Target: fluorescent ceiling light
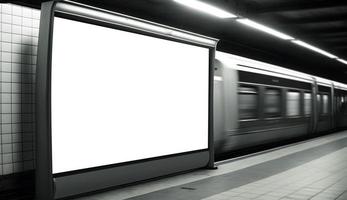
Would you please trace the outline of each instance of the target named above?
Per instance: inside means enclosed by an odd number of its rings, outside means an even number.
[[[337,59],[338,61],[342,63],[347,65],[347,61],[343,59]]]
[[[236,18],[237,16],[233,14],[216,7],[213,6],[203,2],[195,0],[173,0],[176,2],[182,4],[186,6],[194,9],[199,10],[208,14],[221,18]]]
[[[296,44],[309,49],[321,54],[333,59],[335,59],[338,57],[330,53],[316,47],[302,41],[298,40],[293,40],[292,42]]]
[[[214,81],[222,81],[224,79],[220,76],[214,76]]]
[[[257,29],[263,32],[265,32],[272,35],[284,40],[293,40],[294,38],[286,34],[280,32],[271,28],[258,23],[253,21],[246,18],[241,18],[243,19],[237,19],[238,22],[251,27],[255,29]]]

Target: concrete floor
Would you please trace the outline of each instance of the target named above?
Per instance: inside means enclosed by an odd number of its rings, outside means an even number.
[[[196,199],[213,200],[247,200],[251,199],[264,200],[304,200],[308,199],[317,200],[326,200],[335,199],[342,200],[347,199],[347,131],[330,135],[291,145],[235,159],[219,162],[217,170],[200,170],[190,173],[136,185],[80,198],[77,200],[116,200],[121,199],[144,200],[192,200]]]

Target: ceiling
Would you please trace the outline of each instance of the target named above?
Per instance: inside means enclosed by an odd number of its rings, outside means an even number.
[[[232,19],[220,19],[183,6],[170,0],[75,0],[80,2],[100,7],[133,16],[191,31],[220,39],[217,49],[223,51],[243,56],[268,62],[304,72],[347,83],[347,66],[341,63],[286,41],[278,39],[274,37],[250,28],[236,22]],[[240,16],[246,17],[276,29],[327,51],[343,59],[347,59],[347,1],[343,0],[200,0],[208,3]],[[38,7],[41,1],[34,0],[24,0],[19,3]]]

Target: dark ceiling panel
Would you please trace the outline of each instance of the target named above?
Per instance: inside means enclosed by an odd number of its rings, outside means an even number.
[[[336,12],[332,12],[334,13],[324,14],[320,14],[312,15],[304,17],[300,17],[297,15],[296,14],[296,18],[283,18],[280,22],[280,23],[285,24],[291,24],[295,25],[297,24],[316,23],[323,23],[339,21],[347,21],[347,12],[341,12],[343,13]]]
[[[319,39],[319,42],[339,42],[337,43],[347,42],[347,35],[342,36],[342,35],[338,37],[334,36],[336,37],[327,37],[323,38],[323,37]]]
[[[261,1],[262,0],[258,0],[258,5],[261,5],[258,9],[253,12],[258,13],[279,12],[293,11],[304,10],[316,9],[325,8],[334,8],[347,5],[347,1],[339,0],[305,0],[307,1],[301,0],[296,0],[278,1],[274,0],[266,3]]]
[[[320,40],[320,38],[324,38],[329,37],[327,38],[336,37],[343,37],[347,35],[347,31],[343,32],[344,31],[340,32],[326,33],[308,33],[308,32],[301,35],[304,37],[313,37],[318,40]]]
[[[317,26],[313,28],[297,27],[296,27],[292,29],[299,31],[297,32],[302,33],[306,32],[312,34],[312,33],[319,34],[324,34],[331,33],[329,34],[338,33],[343,33],[347,32],[347,26],[337,26],[326,28],[327,27]]]

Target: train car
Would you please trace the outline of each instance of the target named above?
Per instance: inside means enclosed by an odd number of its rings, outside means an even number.
[[[339,128],[344,128],[347,124],[346,103],[347,85],[296,71],[242,57],[221,52],[216,52],[214,86],[214,128],[216,152],[221,153],[272,143],[279,142],[291,139],[308,136],[312,136]]]

